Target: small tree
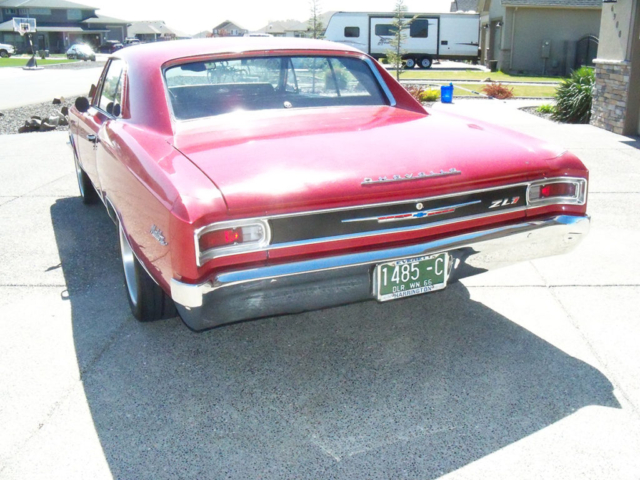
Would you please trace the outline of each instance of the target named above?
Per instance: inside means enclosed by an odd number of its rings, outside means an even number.
[[[320,0],[309,0],[310,9],[309,30],[312,38],[316,39],[321,37],[324,30],[324,26],[321,19],[321,15],[322,13]]]
[[[395,68],[397,81],[404,67],[403,56],[407,53],[402,47],[403,44],[406,38],[406,34],[402,31],[407,29],[416,17],[409,20],[405,20],[405,16],[407,8],[403,0],[397,0],[394,11],[394,17],[392,23],[392,32],[393,36],[389,42],[390,48],[386,53],[387,61]]]

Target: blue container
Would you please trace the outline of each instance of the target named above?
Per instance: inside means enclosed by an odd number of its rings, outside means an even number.
[[[452,103],[453,93],[454,88],[452,83],[451,82],[449,86],[441,86],[441,102],[444,103]]]

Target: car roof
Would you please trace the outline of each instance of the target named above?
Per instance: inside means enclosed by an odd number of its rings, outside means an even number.
[[[256,51],[301,50],[326,50],[340,52],[361,52],[354,48],[333,42],[321,40],[293,38],[289,37],[226,37],[222,38],[213,38],[167,41],[143,44],[117,52],[114,56],[122,58],[129,63],[141,59],[148,65],[153,62],[159,66],[171,60],[183,58],[231,53],[242,53]]]

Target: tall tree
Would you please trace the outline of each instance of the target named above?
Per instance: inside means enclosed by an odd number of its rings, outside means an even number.
[[[386,57],[389,63],[395,68],[397,81],[400,79],[400,75],[404,68],[403,56],[407,53],[403,48],[403,44],[406,38],[406,34],[403,30],[407,29],[416,17],[408,20],[405,19],[407,8],[403,0],[397,0],[394,10],[394,16],[391,30],[392,36],[389,42],[390,48],[386,53]]]
[[[316,39],[321,37],[324,30],[324,26],[321,17],[322,13],[322,9],[320,0],[309,0],[310,9],[309,30],[311,34],[312,38]]]

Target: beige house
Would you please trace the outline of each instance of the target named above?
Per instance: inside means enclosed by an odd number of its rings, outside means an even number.
[[[480,15],[481,30],[480,34],[481,62],[490,67],[513,73],[548,75],[564,75],[582,64],[588,64],[596,55],[602,5],[602,0],[480,0],[478,7]]]
[[[602,12],[598,58],[594,60],[596,67],[596,87],[591,120],[592,124],[620,134],[631,135],[640,135],[640,6],[638,0],[618,0],[614,3],[604,3]]]
[[[212,29],[212,33],[214,37],[235,36],[242,36],[250,31],[240,26],[236,23],[229,20],[225,20],[225,21],[218,25]]]
[[[307,37],[308,24],[295,20],[284,20],[282,21],[273,21],[256,32],[265,33],[278,37]]]
[[[128,24],[127,32],[127,36],[137,38],[143,42],[152,42],[164,40],[170,40],[190,38],[192,37],[166,25],[164,21],[136,21]]]

